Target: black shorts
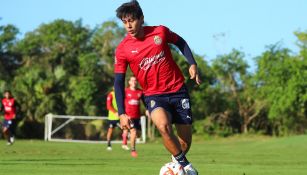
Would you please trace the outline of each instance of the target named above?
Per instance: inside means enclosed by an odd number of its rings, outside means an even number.
[[[2,128],[3,126],[3,128],[7,128],[9,131],[14,133],[15,129],[17,125],[16,124],[16,120],[15,119],[9,120],[4,119],[3,122]]]
[[[138,130],[141,130],[141,125],[140,121],[141,123],[140,118],[137,119],[130,119],[131,122],[130,125],[131,128],[134,128]]]
[[[190,103],[190,98],[186,86],[183,86],[180,90],[174,93],[173,93],[158,95],[145,96],[145,101],[147,108],[148,109],[150,113],[154,110],[161,107],[162,108],[166,110],[170,115],[171,113],[171,122],[177,124],[192,124],[193,120],[192,119],[192,115]]]
[[[116,126],[120,127],[120,120],[108,120],[109,129],[110,128],[115,128]]]

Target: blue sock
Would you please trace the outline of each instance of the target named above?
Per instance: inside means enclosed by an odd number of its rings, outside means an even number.
[[[181,151],[179,154],[175,155],[174,154],[175,159],[179,162],[178,163],[184,167],[188,165],[189,163],[190,165],[190,163],[187,159],[184,153],[184,152]]]

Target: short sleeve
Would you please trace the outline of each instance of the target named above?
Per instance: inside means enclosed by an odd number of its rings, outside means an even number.
[[[124,55],[124,50],[119,47],[116,50],[115,55],[114,68],[115,66],[114,71],[116,73],[125,73],[127,69],[127,60]]]
[[[174,43],[172,44],[176,43],[179,37],[176,33],[173,32],[168,28],[164,26],[161,26],[163,29],[165,33],[166,39],[168,43]]]

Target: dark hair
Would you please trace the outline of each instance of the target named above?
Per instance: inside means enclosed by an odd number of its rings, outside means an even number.
[[[4,90],[4,93],[7,93],[12,94],[10,90]]]
[[[137,1],[138,0],[132,0],[132,1],[122,4],[121,6],[117,8],[116,12],[116,16],[120,19],[124,18],[125,17],[130,16],[135,19],[140,19],[143,15],[142,9]]]

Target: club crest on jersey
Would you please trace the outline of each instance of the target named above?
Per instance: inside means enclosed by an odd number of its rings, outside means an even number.
[[[153,100],[151,100],[150,103],[151,108],[153,108],[155,105],[155,101]]]
[[[190,108],[189,99],[183,99],[181,100],[182,106],[182,108],[185,109],[189,109]]]
[[[162,38],[156,35],[155,37],[154,35],[154,41],[156,45],[160,45],[162,42]]]

